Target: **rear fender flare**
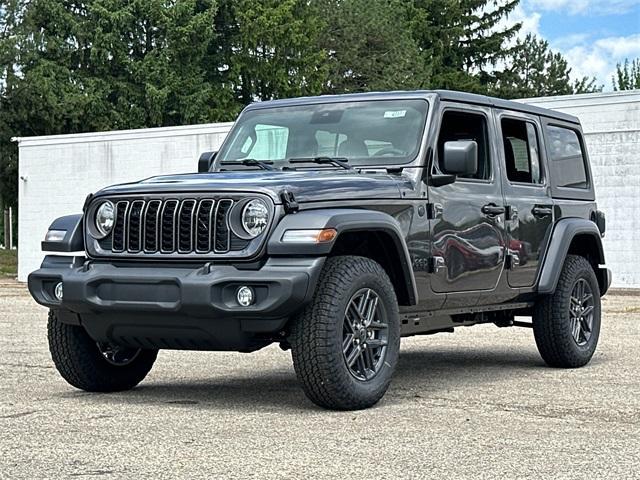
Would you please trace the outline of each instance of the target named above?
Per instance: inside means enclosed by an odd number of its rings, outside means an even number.
[[[609,286],[610,276],[606,268],[600,268],[605,262],[604,252],[600,232],[597,225],[592,221],[582,218],[565,218],[558,221],[554,226],[539,277],[538,292],[544,294],[550,294],[555,291],[563,266],[573,240],[578,236],[584,236],[593,237],[596,246],[595,251],[589,251],[596,265],[594,265],[600,286],[601,294],[605,293]]]

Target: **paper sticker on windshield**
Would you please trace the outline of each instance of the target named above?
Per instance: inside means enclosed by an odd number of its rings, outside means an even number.
[[[405,117],[407,111],[405,110],[396,110],[392,111],[385,111],[384,116],[384,118],[400,118]]]

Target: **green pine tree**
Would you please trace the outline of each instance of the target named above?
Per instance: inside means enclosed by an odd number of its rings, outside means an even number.
[[[8,205],[17,202],[17,150],[10,138],[14,136],[28,136],[193,123],[231,119],[236,111],[231,90],[210,81],[208,72],[218,67],[211,64],[210,46],[215,39],[214,23],[217,7],[215,0],[182,0],[178,3],[159,0],[96,0],[60,2],[56,0],[13,0],[2,4],[0,12],[0,194]]]
[[[327,93],[341,93],[422,88],[430,83],[422,54],[408,26],[411,12],[406,2],[398,0],[324,0],[319,3],[326,14],[327,21],[320,43],[328,54],[329,76],[326,88]]]
[[[321,16],[315,5],[303,0],[220,0],[220,9],[216,23],[220,35],[215,46],[216,59],[223,71],[222,82],[232,89],[236,100],[243,105],[259,100],[311,95],[321,92],[327,75],[326,54],[319,46],[320,37],[324,24]]]
[[[243,106],[254,101],[326,93],[423,88],[444,88],[517,97],[571,93],[597,89],[591,78],[571,82],[567,60],[549,50],[547,43],[531,37],[515,44],[511,41],[521,25],[501,26],[519,0],[244,0],[14,0],[0,2],[0,199],[9,206],[17,203],[17,150],[10,137],[225,121],[234,119]],[[638,60],[619,69],[615,88],[638,88]]]
[[[413,4],[414,10],[412,22],[412,28],[415,38],[422,50],[431,72],[429,87],[484,93],[495,77],[494,71],[501,61],[511,53],[508,43],[516,34],[521,25],[517,22],[507,27],[498,26],[518,4],[519,0],[494,1],[490,0],[414,0]]]
[[[537,38],[532,34],[528,34],[525,39],[518,40],[510,58],[506,59],[507,67],[496,75],[496,81],[492,88],[492,93],[505,98],[520,98],[587,93],[601,90],[603,86],[597,86],[594,78],[585,77],[578,80],[572,80],[570,76],[571,70],[565,58],[560,54],[550,50],[548,42]]]
[[[15,42],[15,28],[24,10],[23,0],[10,0],[0,3],[0,207],[0,216],[2,216],[3,209],[8,206],[17,207],[18,191],[17,193],[18,158],[16,145],[10,140],[15,134],[12,122],[11,106],[8,97],[10,92],[18,77],[15,68],[17,53]],[[4,238],[0,238],[0,243],[6,243]],[[0,229],[0,236],[3,236],[3,229]]]
[[[640,89],[640,57],[631,62],[627,59],[621,64],[617,64],[615,74],[612,78],[612,82],[614,91],[627,90]]]

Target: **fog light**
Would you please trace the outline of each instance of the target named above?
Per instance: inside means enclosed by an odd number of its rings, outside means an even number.
[[[55,287],[54,290],[54,294],[56,298],[58,301],[62,301],[63,299],[63,287],[62,282],[58,282]]]
[[[238,288],[236,297],[238,304],[244,307],[248,307],[254,303],[255,297],[254,292],[252,288],[247,286],[242,286]]]

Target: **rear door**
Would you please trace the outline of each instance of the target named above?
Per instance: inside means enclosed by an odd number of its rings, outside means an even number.
[[[501,141],[500,150],[504,174],[502,180],[506,207],[506,215],[508,284],[512,287],[528,287],[534,285],[538,269],[553,223],[554,212],[548,176],[543,167],[544,152],[540,119],[535,116],[502,110],[496,112],[497,127]]]
[[[432,209],[431,231],[433,272],[431,276],[431,289],[438,293],[449,293],[493,290],[498,283],[503,268],[505,249],[504,214],[504,204],[501,190],[500,175],[497,165],[494,125],[491,109],[485,107],[443,102],[440,114],[440,128],[435,149],[434,169],[438,172],[445,142],[457,140],[475,140],[478,145],[478,174],[465,177],[458,176],[454,183],[438,187],[429,186],[429,199]],[[460,301],[473,303],[472,296],[464,295]]]

